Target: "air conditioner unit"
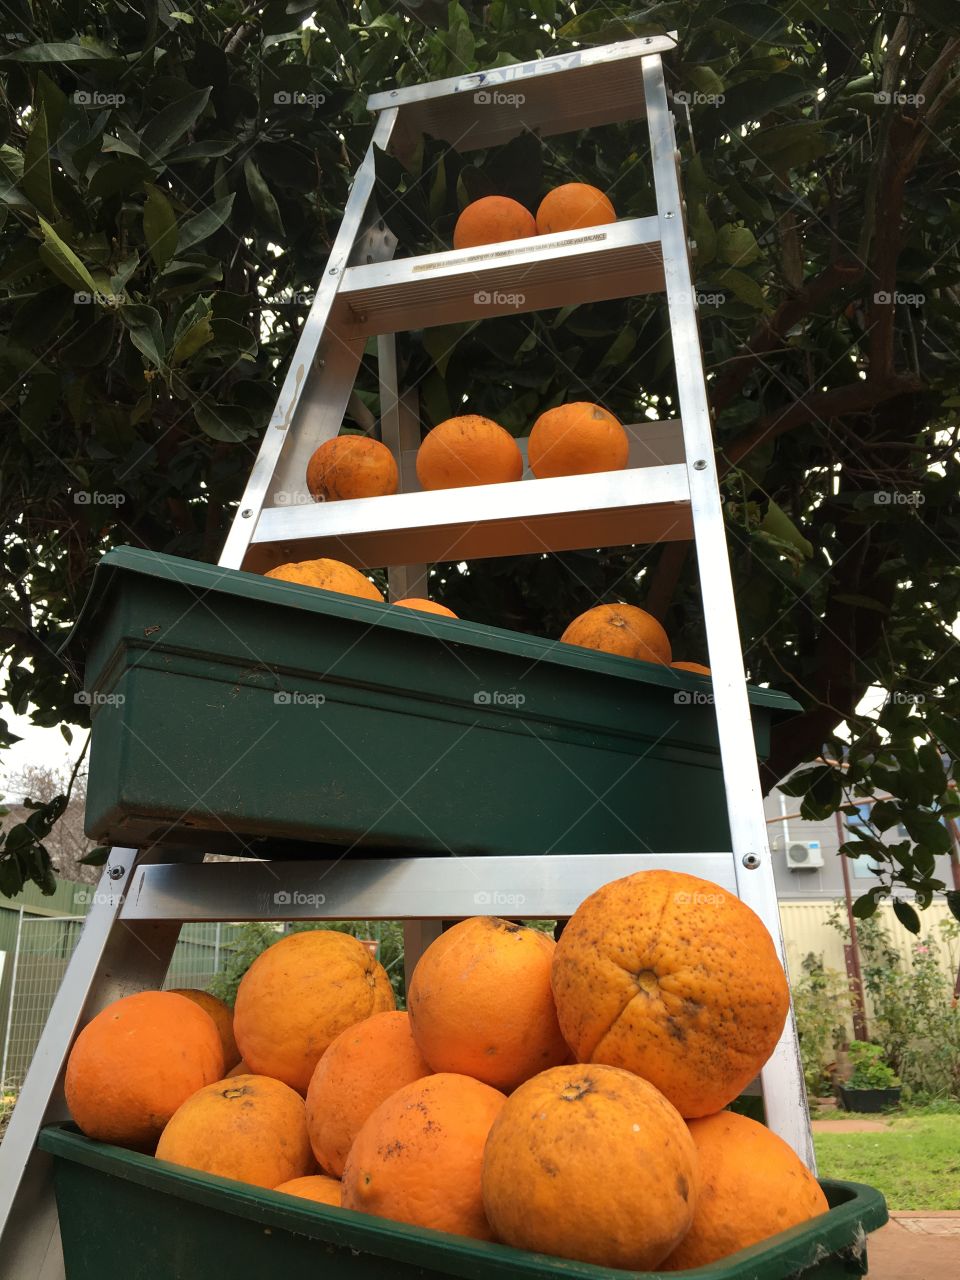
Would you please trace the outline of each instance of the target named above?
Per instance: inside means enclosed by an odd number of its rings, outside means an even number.
[[[823,867],[824,863],[820,841],[807,841],[805,842],[791,842],[788,846],[786,852],[787,867],[793,870],[815,869]]]

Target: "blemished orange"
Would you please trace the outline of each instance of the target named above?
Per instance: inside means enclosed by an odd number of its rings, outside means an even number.
[[[251,1074],[218,1081],[199,1090],[180,1106],[163,1131],[156,1152],[157,1158],[192,1169],[270,1189],[310,1173],[314,1166],[307,1133],[304,1100],[283,1082],[261,1075]]]
[[[561,642],[650,662],[669,664],[671,660],[671,646],[666,631],[654,617],[638,607],[619,603],[598,605],[575,618],[567,627],[561,637]]]
[[[543,478],[619,470],[626,467],[629,454],[629,441],[625,430],[616,417],[601,406],[590,402],[574,402],[549,409],[539,416],[533,426],[528,441],[528,461],[535,477]]]
[[[663,1270],[678,1271],[707,1265],[829,1210],[828,1202],[815,1177],[782,1139],[754,1120],[728,1111],[688,1122],[697,1152],[701,1179],[696,1209],[690,1231],[661,1265]]]
[[[383,595],[373,583],[355,568],[337,560],[325,558],[315,560],[289,563],[277,567],[267,572],[265,576],[285,581],[298,583],[337,593],[356,596],[383,603]]]
[[[306,1097],[307,1124],[313,1151],[320,1166],[330,1174],[341,1177],[348,1154],[359,1131],[376,1108],[401,1087],[430,1074],[431,1069],[414,1043],[408,1013],[400,1011],[388,1011],[373,1015],[342,1032],[332,1043],[316,1067]]]
[[[414,1225],[480,1239],[493,1238],[482,1204],[481,1175],[484,1148],[491,1126],[506,1101],[505,1095],[470,1077],[445,1073],[432,1075],[405,1085],[380,1105],[362,1127],[349,1154],[343,1176],[343,1207]]]
[[[308,463],[306,477],[309,491],[316,500],[331,501],[389,495],[397,492],[399,477],[397,464],[389,448],[379,441],[367,437],[350,435],[336,437],[327,441],[316,449]]]
[[[515,1247],[610,1268],[645,1271],[653,1269],[676,1247],[693,1220],[699,1176],[693,1140],[677,1110],[650,1083],[613,1066],[579,1064],[554,1068],[531,1078],[511,1095],[491,1129],[484,1154],[482,1188],[487,1217],[498,1239]]]
[[[537,209],[536,226],[539,235],[612,223],[616,221],[616,212],[608,197],[596,187],[582,183],[567,183],[553,189],[544,198]]]
[[[602,886],[579,906],[558,940],[551,981],[560,1025],[578,1060],[621,1066],[652,1082],[687,1118],[709,1115],[726,1106],[754,1078],[777,1044],[790,1005],[787,981],[769,933],[757,915],[737,897],[713,883],[683,873],[657,870],[636,873]]]
[[[446,929],[423,953],[414,970],[408,994],[408,1007],[414,1039],[433,1070],[468,1075],[507,1093],[537,1072],[569,1060],[569,1050],[558,1023],[550,985],[551,966],[556,945],[545,933],[494,917],[474,917]]]
[[[275,1187],[276,1191],[336,1207],[341,1207],[342,1189],[339,1179],[320,1174],[296,1178]]]
[[[287,935],[261,953],[246,972],[238,988],[234,1013],[234,1029],[239,1049],[252,1072],[272,1076],[305,1095],[318,1060],[341,1032],[370,1015],[396,1007],[393,991],[385,970],[355,936],[332,930],[310,930]]]
[[[192,1001],[172,992],[147,991],[119,999],[100,1012],[80,1031],[70,1052],[65,1075],[66,1102],[73,1120],[88,1137],[122,1146],[151,1151],[166,1123],[183,1102],[202,1087],[221,1078],[224,1071],[222,1042],[212,1017]]]
[[[533,216],[523,205],[509,197],[490,195],[469,203],[459,215],[453,234],[454,249],[465,249],[503,241],[532,237],[537,234],[537,227]]]
[[[669,664],[675,669],[708,676],[712,674],[709,667],[695,662],[680,661],[676,661]]]
[[[470,414],[448,419],[434,427],[423,440],[417,453],[416,468],[418,479],[423,489],[430,490],[516,481],[521,479],[523,468],[522,454],[514,438],[502,427],[482,415]]]
[[[205,990],[197,989],[172,989],[174,994],[178,994],[191,1000],[210,1015],[216,1025],[221,1041],[224,1057],[224,1073],[228,1073],[240,1063],[240,1054],[237,1048],[233,1030],[233,1012],[226,1003]]]
[[[434,601],[424,598],[411,597],[392,602],[396,606],[456,619],[458,615],[448,608]]]

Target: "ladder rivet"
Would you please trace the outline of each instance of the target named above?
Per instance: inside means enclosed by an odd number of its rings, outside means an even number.
[[[249,518],[253,515],[252,509],[247,509],[241,510],[241,518]]]
[[[707,468],[707,463],[705,459],[696,459],[693,465],[695,470],[701,471]]]
[[[667,219],[671,219],[675,216],[673,211],[668,211],[663,215]]]
[[[125,867],[117,865],[110,868],[108,872],[109,878],[113,880],[120,880],[125,874]]]
[[[334,267],[329,269],[329,274],[333,275],[338,273],[338,268]]]
[[[743,865],[748,869],[757,869],[760,865],[760,859],[755,853],[748,853],[743,856],[742,861]]]

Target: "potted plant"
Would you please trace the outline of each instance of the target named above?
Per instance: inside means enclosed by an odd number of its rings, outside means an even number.
[[[866,1041],[853,1041],[849,1048],[849,1056],[854,1068],[849,1081],[839,1089],[841,1104],[847,1111],[876,1113],[898,1104],[901,1096],[901,1081],[891,1067],[882,1061],[883,1051],[882,1046]]]

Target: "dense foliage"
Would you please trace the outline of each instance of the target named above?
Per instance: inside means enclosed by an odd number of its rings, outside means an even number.
[[[271,408],[278,378],[318,280],[371,125],[363,103],[371,90],[675,28],[681,44],[667,62],[680,113],[689,227],[696,240],[702,326],[749,675],[791,691],[805,709],[776,732],[767,783],[810,761],[793,786],[808,817],[884,795],[847,850],[875,857],[923,903],[937,887],[933,856],[947,850],[958,702],[957,409],[960,404],[960,173],[960,11],[948,0],[852,6],[832,0],[721,4],[690,0],[653,4],[496,0],[489,3],[279,0],[134,6],[103,0],[9,0],[0,45],[4,98],[0,115],[0,240],[3,527],[5,698],[40,724],[85,725],[88,709],[56,654],[105,548],[123,542],[214,560]],[[538,412],[568,397],[599,400],[627,421],[672,415],[674,391],[664,307],[642,298],[413,333],[400,344],[403,381],[418,390],[426,428],[463,403],[521,432]],[[694,557],[683,544],[438,567],[435,594],[465,616],[550,635],[599,598],[621,596],[662,616],[682,658],[706,659]],[[459,158],[429,140],[408,170],[381,157],[379,199],[404,251],[446,241],[459,202],[492,188],[534,203],[547,186],[574,176],[607,188],[621,217],[653,209],[642,124],[541,141],[527,134],[500,151]],[[44,838],[57,814],[49,805],[5,833],[0,889],[50,878]],[[349,425],[369,430],[379,411],[374,351],[364,361]],[[887,700],[879,714],[857,712],[871,687]],[[882,835],[902,822],[910,838],[889,846]]]

